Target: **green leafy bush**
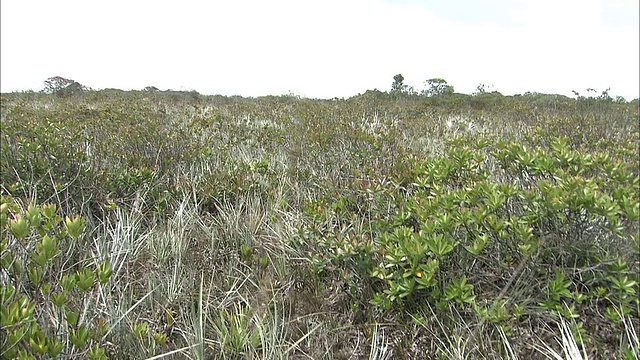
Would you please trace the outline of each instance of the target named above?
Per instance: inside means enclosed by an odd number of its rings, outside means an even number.
[[[98,355],[107,329],[95,310],[89,312],[85,306],[88,301],[93,301],[99,286],[108,282],[113,271],[109,262],[96,262],[92,264],[70,263],[67,257],[69,249],[82,237],[86,226],[85,221],[80,217],[62,219],[56,205],[29,205],[25,212],[11,197],[3,196],[0,202],[0,231],[1,247],[0,264],[5,279],[0,286],[2,310],[2,356],[9,358],[26,358],[45,355],[51,357],[79,354],[91,348],[92,358],[106,358]]]

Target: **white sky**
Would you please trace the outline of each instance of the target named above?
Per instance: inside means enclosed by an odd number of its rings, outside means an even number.
[[[395,74],[402,73],[406,83],[422,91],[426,79],[437,77],[446,79],[458,92],[471,93],[481,82],[506,95],[530,91],[571,95],[571,89],[583,93],[590,87],[600,91],[610,87],[610,95],[620,95],[629,100],[639,97],[640,85],[639,0],[229,0],[225,1],[61,0],[2,0],[0,4],[0,91],[41,90],[45,79],[57,75],[72,79],[92,88],[140,89],[152,85],[162,89],[195,90],[203,94],[255,96],[292,93],[317,98],[348,97],[372,89],[389,90]]]

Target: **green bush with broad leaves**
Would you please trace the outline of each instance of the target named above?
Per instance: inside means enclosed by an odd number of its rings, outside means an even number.
[[[55,205],[29,205],[25,211],[10,197],[4,196],[0,202],[0,264],[5,279],[0,290],[2,309],[2,357],[25,359],[46,356],[54,358],[63,355],[81,354],[89,350],[88,356],[93,359],[106,358],[97,354],[101,353],[99,347],[107,330],[106,323],[93,313],[88,313],[82,307],[84,302],[94,297],[97,287],[107,282],[113,271],[109,262],[93,264],[74,264],[66,256],[73,243],[82,237],[86,224],[80,216],[62,219]]]
[[[354,195],[338,197],[330,207],[318,201],[307,209],[315,225],[307,229],[304,236],[314,238],[320,250],[310,259],[319,273],[339,271],[361,287],[365,284],[371,286],[369,303],[387,310],[400,307],[414,309],[433,304],[445,314],[450,305],[471,312],[489,321],[505,323],[523,315],[527,306],[531,312],[542,310],[571,320],[586,316],[594,305],[604,308],[603,314],[612,322],[619,322],[626,316],[638,317],[638,273],[627,265],[638,258],[638,222],[640,211],[637,195],[640,184],[637,170],[611,158],[608,154],[579,152],[571,149],[564,138],[556,138],[548,148],[531,148],[512,142],[500,142],[491,147],[487,141],[461,138],[449,141],[449,149],[443,156],[416,162],[411,173],[374,190],[366,189],[365,196]],[[527,286],[522,286],[518,298],[504,298],[514,281],[524,276]],[[366,241],[353,241],[359,231],[352,231],[354,222],[364,224],[361,229],[369,230]]]

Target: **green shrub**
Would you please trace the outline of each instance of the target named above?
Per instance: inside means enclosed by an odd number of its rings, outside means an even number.
[[[531,149],[519,144],[504,142],[489,150],[485,142],[454,140],[444,156],[415,163],[414,168],[406,177],[386,183],[385,188],[336,197],[330,205],[316,201],[306,209],[312,226],[302,229],[300,236],[316,250],[309,258],[318,274],[338,273],[355,291],[349,292],[356,302],[367,301],[387,311],[401,308],[414,312],[422,307],[435,305],[445,318],[451,305],[488,321],[507,324],[515,318],[545,312],[571,319],[586,317],[594,303],[604,304],[610,327],[627,317],[638,318],[638,273],[625,265],[638,259],[637,239],[639,208],[637,197],[639,182],[638,174],[623,163],[612,163],[607,155],[582,153],[569,149],[566,140],[560,138],[552,142],[550,149],[539,148]],[[516,290],[509,288],[525,274],[527,285]]]
[[[67,257],[72,244],[80,240],[84,233],[86,225],[82,217],[62,218],[56,205],[29,205],[25,211],[10,196],[3,196],[0,202],[0,264],[4,279],[0,285],[0,301],[2,310],[2,358],[23,358],[48,356],[54,358],[62,355],[69,356],[81,354],[88,350],[90,359],[106,358],[100,346],[104,346],[107,328],[96,309],[86,307],[87,302],[95,301],[99,286],[108,282],[113,271],[109,262],[75,263]]]

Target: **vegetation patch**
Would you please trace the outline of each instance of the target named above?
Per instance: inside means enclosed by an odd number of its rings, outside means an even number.
[[[294,359],[493,359],[591,359],[606,358],[637,359],[640,353],[637,330],[640,325],[640,190],[638,104],[603,95],[572,98],[532,93],[512,97],[480,90],[474,95],[457,94],[444,79],[429,79],[426,90],[418,94],[397,74],[390,93],[371,91],[348,99],[314,100],[290,96],[251,98],[211,96],[146,88],[142,91],[92,90],[67,79],[49,78],[46,93],[2,93],[0,132],[0,358],[34,359],[70,357],[103,358]]]

